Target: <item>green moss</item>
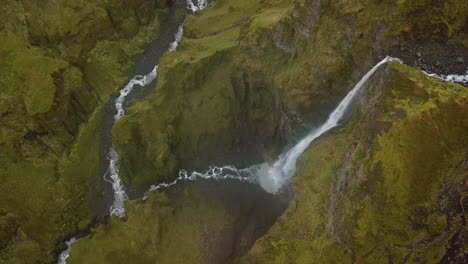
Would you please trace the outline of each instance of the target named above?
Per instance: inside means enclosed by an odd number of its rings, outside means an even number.
[[[74,245],[68,263],[149,263],[153,262],[162,263],[187,263],[187,259],[192,263],[205,263],[209,253],[206,249],[206,243],[213,239],[219,239],[222,235],[222,230],[233,224],[219,201],[215,201],[204,195],[196,194],[188,190],[175,199],[170,199],[162,193],[151,193],[146,201],[132,201],[127,203],[128,212],[126,221],[113,217],[109,226],[102,225],[95,229],[90,236],[85,238]]]
[[[59,239],[86,228],[94,217],[88,199],[98,197],[101,190],[96,186],[96,174],[100,161],[100,129],[103,103],[125,83],[127,71],[132,64],[132,57],[158,36],[160,20],[168,13],[160,10],[167,7],[167,1],[148,1],[128,0],[124,6],[121,1],[15,1],[5,0],[0,7],[3,15],[0,24],[0,122],[0,174],[2,198],[0,202],[0,235],[2,242],[0,246],[0,263],[49,263],[53,261]],[[127,16],[120,23],[120,16]],[[16,225],[11,226],[12,218]]]
[[[320,4],[303,1],[272,0],[268,1],[231,1],[223,0],[213,2],[205,10],[187,18],[184,28],[184,36],[176,52],[165,54],[160,63],[158,84],[153,94],[129,110],[130,115],[122,119],[113,132],[122,161],[120,165],[126,183],[136,189],[144,189],[145,185],[168,180],[176,176],[176,170],[181,167],[200,169],[219,155],[220,149],[233,149],[244,143],[238,138],[257,138],[260,130],[264,130],[259,145],[273,146],[262,155],[271,155],[281,143],[280,115],[292,116],[310,113],[315,113],[310,123],[318,124],[345,93],[375,62],[377,54],[382,54],[393,45],[395,36],[401,36],[403,25],[414,17],[405,15],[431,4],[427,2],[421,3],[398,3],[394,1],[325,1]],[[455,1],[449,5],[451,9],[459,3]],[[167,127],[171,127],[170,134],[163,131]]]
[[[440,261],[446,252],[449,240],[463,227],[457,219],[464,213],[459,209],[460,190],[456,186],[467,173],[457,173],[457,167],[466,155],[466,122],[462,121],[468,110],[465,103],[468,95],[464,87],[435,80],[405,65],[392,64],[387,69],[382,81],[374,81],[368,89],[376,96],[382,94],[377,108],[369,108],[361,115],[354,114],[353,119],[342,129],[336,130],[314,142],[303,155],[293,182],[295,197],[287,210],[266,236],[260,239],[240,263],[348,263],[352,262],[371,263],[402,262],[406,259],[411,263],[434,263]],[[410,105],[402,115],[401,102]],[[454,196],[447,197],[447,192],[452,192]],[[391,125],[378,127],[386,122]]]
[[[71,150],[70,156],[65,155],[60,160],[46,149],[32,145],[24,149],[29,156],[20,162],[12,160],[12,157],[2,155],[0,159],[2,166],[1,178],[3,182],[1,189],[4,198],[0,203],[0,207],[10,215],[16,218],[16,229],[2,229],[3,232],[10,231],[14,232],[10,238],[4,241],[7,245],[0,254],[0,260],[10,263],[23,263],[29,259],[36,261],[51,262],[53,257],[52,252],[55,246],[56,239],[64,234],[77,232],[79,222],[86,221],[89,225],[91,217],[86,199],[88,183],[94,175],[99,161],[99,149],[90,152],[89,146],[97,146],[100,139],[97,133],[101,119],[101,112],[98,111],[83,128],[77,138],[75,148]],[[30,248],[18,254],[25,247]],[[56,163],[60,164],[57,171]]]

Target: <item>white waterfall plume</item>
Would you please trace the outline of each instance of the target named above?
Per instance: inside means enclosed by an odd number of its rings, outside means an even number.
[[[323,125],[312,131],[292,148],[282,155],[275,161],[273,165],[263,164],[257,176],[260,185],[267,191],[273,193],[278,192],[283,185],[292,177],[296,169],[296,161],[309,145],[313,141],[324,133],[337,126],[351,103],[353,99],[363,85],[375,72],[379,67],[388,62],[396,61],[402,63],[399,59],[387,56],[387,57],[374,66],[371,70],[364,75],[364,76],[346,96],[329,116],[327,120]]]
[[[279,156],[273,165],[265,164],[258,164],[245,169],[238,169],[233,166],[217,167],[211,167],[206,173],[192,172],[189,176],[186,170],[181,170],[177,179],[170,183],[163,183],[151,186],[150,191],[154,191],[172,186],[182,181],[193,181],[199,179],[213,179],[217,180],[228,179],[251,182],[257,182],[268,192],[273,193],[277,193],[280,189],[294,174],[297,160],[309,145],[312,141],[331,129],[336,127],[346,112],[353,99],[363,85],[384,63],[396,61],[402,63],[399,59],[387,56],[370,70],[345,97],[331,114],[323,125],[312,131],[292,148],[285,153]]]

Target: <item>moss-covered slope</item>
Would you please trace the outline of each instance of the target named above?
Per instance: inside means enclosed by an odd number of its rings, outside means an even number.
[[[49,263],[53,261],[58,240],[89,225],[93,217],[88,205],[89,187],[94,184],[101,153],[99,136],[103,105],[127,80],[126,72],[132,64],[132,58],[158,35],[160,21],[167,12],[167,1],[71,1],[67,0],[53,1],[24,1],[4,0],[0,7],[0,143],[0,263]]]
[[[221,239],[223,229],[234,225],[233,221],[224,210],[219,200],[210,199],[209,195],[194,194],[190,192],[186,192],[179,197],[170,199],[165,194],[159,193],[150,194],[147,201],[132,201],[127,203],[128,220],[112,218],[112,224],[108,226],[102,225],[95,229],[91,235],[76,243],[73,247],[71,256],[66,262],[71,264],[78,263],[102,264],[109,263],[161,263],[174,264],[197,263],[202,264],[206,263],[210,253],[209,247],[210,243],[215,243]]]
[[[294,129],[306,124],[318,124],[345,93],[372,65],[381,56],[402,43],[411,43],[422,40],[449,40],[460,45],[465,21],[462,14],[468,8],[465,1],[372,1],[350,0],[343,1],[265,0],[240,1],[218,0],[212,2],[205,10],[187,18],[184,27],[184,37],[177,51],[165,55],[161,62],[158,83],[154,93],[130,109],[130,114],[122,119],[114,129],[113,133],[121,159],[121,169],[124,180],[132,189],[142,189],[149,184],[174,178],[179,168],[203,169],[210,163],[232,163],[243,166],[274,157],[285,143],[285,138],[291,138]],[[425,19],[421,22],[416,18],[416,14]]]
[[[360,105],[347,125],[330,133],[312,144],[301,158],[293,183],[295,197],[286,211],[265,237],[260,239],[240,263],[451,263],[463,263],[466,238],[466,185],[467,173],[468,127],[466,123],[468,91],[465,87],[432,79],[405,65],[393,64],[371,82],[364,104]]]

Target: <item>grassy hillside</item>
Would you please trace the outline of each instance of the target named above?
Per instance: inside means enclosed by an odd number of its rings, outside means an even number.
[[[0,263],[52,263],[60,239],[88,226],[94,217],[88,205],[90,186],[97,184],[96,173],[100,160],[100,131],[103,105],[127,80],[127,71],[132,64],[132,57],[143,50],[149,42],[158,36],[160,22],[168,12],[166,1],[50,1],[22,1],[4,0],[0,7],[2,18],[0,22],[0,114],[0,191],[2,195],[0,202]]]

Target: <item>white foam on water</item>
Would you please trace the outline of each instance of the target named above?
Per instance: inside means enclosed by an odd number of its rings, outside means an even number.
[[[112,187],[114,191],[114,199],[113,203],[109,209],[111,215],[115,215],[119,217],[125,217],[125,201],[129,199],[126,193],[124,185],[119,175],[118,160],[118,155],[113,145],[109,151],[109,167],[108,171],[110,174],[110,179],[107,179],[105,174],[104,179],[112,184]],[[114,121],[116,122],[125,115],[124,104],[126,97],[132,92],[136,85],[143,87],[147,85],[156,79],[157,75],[158,65],[156,65],[151,72],[143,76],[142,75],[138,75],[131,79],[127,85],[122,89],[120,90],[120,94],[115,103],[115,107],[117,112],[114,116]]]
[[[198,11],[202,10],[207,7],[208,3],[208,0],[187,0],[187,9],[194,13]]]
[[[244,182],[255,182],[255,178],[253,177],[257,168],[253,167],[242,169],[237,169],[235,166],[229,165],[221,167],[213,166],[203,173],[194,171],[189,174],[186,170],[180,170],[179,175],[175,180],[169,183],[161,183],[157,185],[151,185],[149,192],[167,188],[175,185],[183,181],[195,181],[201,179],[205,179],[224,180],[229,179],[236,180]],[[143,200],[146,199],[146,194],[143,198]]]
[[[151,72],[146,75],[142,76],[143,75],[137,75],[131,79],[128,83],[124,88],[120,90],[120,94],[118,98],[116,99],[115,104],[115,105],[117,112],[114,117],[114,120],[117,121],[123,116],[125,115],[125,111],[123,105],[126,98],[133,90],[136,85],[138,85],[142,87],[152,82],[157,76],[158,65],[156,65]]]
[[[104,176],[104,180],[111,184],[114,192],[114,200],[109,210],[111,215],[115,215],[119,217],[125,217],[126,213],[125,206],[125,201],[128,200],[124,185],[119,175],[118,160],[118,154],[113,145],[109,151],[109,164],[108,171]],[[125,115],[124,104],[126,98],[134,89],[136,85],[143,87],[154,81],[157,77],[158,65],[156,65],[151,72],[145,75],[137,75],[131,79],[125,87],[120,90],[120,94],[115,103],[115,107],[117,112],[114,116],[114,123],[116,122]],[[172,183],[167,184],[167,187],[175,184],[179,181],[184,179],[207,178],[224,178],[220,176],[216,176],[219,172],[230,171],[236,171],[236,169],[230,166],[220,167],[214,167],[204,174],[193,172],[189,177],[183,169],[179,174],[179,177]],[[70,254],[72,245],[80,239],[74,237],[67,241],[66,240],[67,249],[60,254],[58,260],[58,264],[66,264],[66,260]],[[195,4],[192,0],[187,0],[187,8],[193,12],[191,13],[204,9],[208,4],[208,0],[196,0]],[[172,52],[176,50],[183,35],[183,25],[180,25],[175,35],[175,40],[169,44],[168,52]],[[150,186],[157,189],[162,188],[165,184],[161,184],[157,186]],[[231,177],[237,177],[234,175],[225,175],[224,179]],[[108,172],[110,175],[110,179],[107,179]],[[238,172],[242,174],[242,170],[238,170]]]
[[[124,185],[122,181],[119,176],[118,159],[118,155],[114,147],[111,147],[110,152],[109,166],[110,178],[110,182],[114,191],[114,199],[112,204],[109,210],[111,215],[115,215],[119,217],[125,217],[125,201],[129,199],[125,191]]]
[[[168,51],[171,52],[175,51],[177,48],[179,43],[182,38],[183,34],[183,25],[180,25],[177,32],[175,36],[175,40],[171,43],[170,43]]]
[[[262,164],[257,176],[259,184],[267,191],[271,193],[277,193],[281,188],[293,175],[296,169],[296,162],[300,156],[310,144],[310,143],[323,134],[333,128],[336,127],[346,112],[353,99],[365,82],[384,64],[388,62],[396,61],[402,63],[399,59],[387,56],[387,57],[374,66],[371,70],[364,75],[364,76],[346,96],[329,116],[327,120],[323,125],[312,131],[292,148],[285,153],[280,155],[278,159],[272,165],[266,164]]]
[[[81,239],[75,238],[77,237],[73,237],[64,243],[67,245],[67,249],[60,253],[59,257],[58,258],[58,264],[66,264],[66,260],[70,255],[71,249],[73,244],[80,240]]]
[[[456,83],[464,83],[462,84],[468,83],[468,70],[465,75],[452,74],[448,75],[440,75],[432,73],[429,73],[425,71],[421,71],[425,74],[431,77],[439,79],[444,81]]]

